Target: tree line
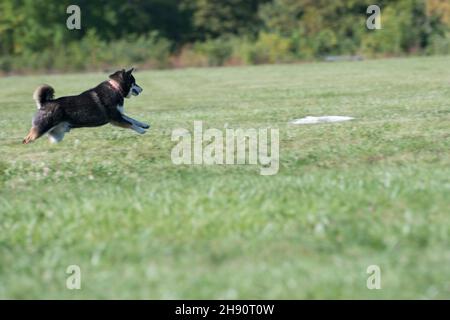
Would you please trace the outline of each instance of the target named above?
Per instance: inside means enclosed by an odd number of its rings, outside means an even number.
[[[163,67],[193,65],[209,65],[271,63],[314,59],[329,55],[349,55],[378,56],[409,54],[450,54],[450,0],[378,0],[377,4],[381,9],[382,30],[370,30],[366,28],[367,8],[374,0],[129,0],[48,0],[44,1],[26,0],[1,0],[0,5],[0,69],[6,71],[25,69],[50,69],[75,70],[95,67],[100,68],[113,64],[137,63],[149,67]],[[69,30],[66,25],[68,5],[79,5],[81,12],[81,30]]]

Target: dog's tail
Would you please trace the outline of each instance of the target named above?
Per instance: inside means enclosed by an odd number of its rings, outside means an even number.
[[[44,84],[40,86],[34,91],[33,98],[36,103],[37,109],[41,109],[41,108],[44,103],[49,101],[53,99],[54,95],[54,90],[50,85]]]

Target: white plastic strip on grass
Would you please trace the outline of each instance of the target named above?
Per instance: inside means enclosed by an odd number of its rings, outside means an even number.
[[[294,124],[309,124],[328,123],[337,122],[348,121],[354,119],[353,117],[343,116],[322,116],[318,117],[312,116],[308,116],[303,118],[293,120],[289,123]]]

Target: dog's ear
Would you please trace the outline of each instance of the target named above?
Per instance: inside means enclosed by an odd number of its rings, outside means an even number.
[[[129,75],[132,75],[130,74],[134,71],[134,67],[133,67],[127,71],[125,72]]]
[[[115,80],[119,80],[123,79],[124,73],[125,75],[125,70],[123,69],[118,71],[117,71],[110,75],[109,74],[109,78]]]

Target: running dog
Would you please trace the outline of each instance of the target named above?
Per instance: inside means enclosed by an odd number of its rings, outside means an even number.
[[[131,129],[143,135],[150,126],[129,117],[124,114],[124,98],[130,98],[132,95],[137,96],[144,90],[138,86],[132,73],[134,69],[133,68],[127,71],[123,69],[110,75],[108,80],[101,83],[95,87],[75,96],[67,96],[54,99],[54,89],[48,85],[42,85],[37,88],[33,95],[38,110],[34,116],[32,122],[32,126],[28,134],[23,140],[24,145],[32,142],[47,133],[51,142],[56,143],[62,141],[65,134],[74,128],[103,126],[108,123],[119,127]]]

